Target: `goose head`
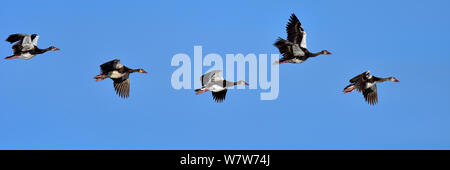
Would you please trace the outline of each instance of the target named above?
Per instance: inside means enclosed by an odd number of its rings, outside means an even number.
[[[399,82],[399,80],[394,77],[390,77],[389,80],[393,82]]]
[[[134,72],[142,73],[146,74],[147,72],[143,69],[139,68],[141,69],[136,69],[131,72]]]
[[[321,54],[325,55],[329,55],[332,54],[332,53],[326,50],[322,50],[321,53]]]
[[[237,82],[236,81],[236,85],[248,85],[246,86],[250,85],[246,82],[242,80],[241,80]]]
[[[56,46],[51,46],[47,48],[49,51],[57,51],[61,49],[54,47]]]

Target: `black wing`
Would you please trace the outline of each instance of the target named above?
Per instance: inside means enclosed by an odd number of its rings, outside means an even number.
[[[295,56],[293,56],[291,44],[287,41],[281,38],[278,38],[276,42],[274,44],[278,49],[279,51],[283,56],[282,60],[292,59]],[[281,60],[280,61],[281,63]]]
[[[12,46],[14,56],[15,55],[21,55],[22,53],[22,45],[19,43],[16,44]]]
[[[128,74],[122,77],[123,78],[112,79],[114,82],[114,88],[116,92],[116,94],[123,98],[127,98],[129,97],[130,87],[130,82]]]
[[[374,85],[370,88],[364,90],[363,93],[365,99],[370,105],[374,105],[377,104],[378,100],[377,93],[377,88],[376,84]]]
[[[301,43],[303,38],[304,30],[301,25],[300,21],[298,19],[295,14],[292,14],[286,27],[287,35],[288,33],[287,40],[289,41],[296,44],[300,44]]]
[[[362,73],[356,76],[349,80],[350,83],[354,84],[359,92],[361,92],[365,89],[365,85],[367,82],[366,75],[367,77],[367,72],[363,72],[365,73]]]
[[[225,89],[219,92],[212,92],[213,99],[217,102],[220,103],[224,101],[226,96],[227,90],[228,89]]]
[[[11,43],[15,43],[14,42],[22,40],[26,35],[27,34],[12,34],[5,40]]]
[[[356,76],[349,80],[350,83],[354,83],[358,82],[362,80],[366,77],[367,73],[368,72],[364,72]]]
[[[32,42],[38,35],[36,34],[32,34],[31,37]]]
[[[116,60],[112,60],[105,63],[101,65],[100,66],[102,74],[106,74],[116,69],[116,65],[120,63],[120,59],[114,59]]]

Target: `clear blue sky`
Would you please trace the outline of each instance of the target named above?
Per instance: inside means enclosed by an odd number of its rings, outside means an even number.
[[[124,2],[100,1],[29,1],[19,4],[14,1],[2,1],[0,7],[0,35],[3,40],[11,33],[40,33],[39,46],[43,48],[53,45],[62,50],[47,53],[28,60],[0,60],[0,72],[2,93],[0,119],[0,149],[450,149],[450,57],[450,20],[449,1],[392,1],[388,0],[372,1],[238,1],[212,2],[206,1],[130,1]],[[210,94],[195,95],[194,90],[173,90],[169,80],[176,67],[170,66],[172,56],[178,53],[186,53],[193,56],[193,45],[203,45],[203,54],[214,53],[224,55],[228,53],[279,53],[272,44],[278,36],[285,37],[285,26],[291,13],[296,13],[308,33],[308,46],[311,51],[328,50],[334,55],[317,57],[299,65],[290,64],[280,65],[280,97],[273,101],[259,101],[261,90],[230,90],[224,103],[220,104],[213,102]],[[92,77],[99,73],[99,64],[120,57],[123,64],[135,68],[142,67],[150,73],[131,75],[131,98],[124,100],[115,95],[111,79],[96,83]],[[368,105],[359,93],[343,94],[342,90],[353,76],[369,69],[376,76],[396,76],[401,83],[386,82],[378,86],[379,104],[375,106]],[[2,40],[0,51],[3,57],[11,55],[10,44]]]

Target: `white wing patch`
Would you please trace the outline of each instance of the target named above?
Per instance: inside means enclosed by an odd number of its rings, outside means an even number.
[[[299,44],[294,44],[293,46],[292,44],[293,55],[296,56],[304,56],[305,54],[302,49],[297,45]]]
[[[373,83],[367,82],[366,84],[366,88],[370,88],[376,84],[377,83]]]
[[[307,48],[306,41],[306,39],[307,33],[303,31],[303,37],[301,42],[300,45],[302,48]]]
[[[22,41],[22,51],[26,51],[31,50],[35,47],[34,46],[31,40],[31,36],[30,35],[26,35]]]
[[[120,63],[118,63],[115,65],[115,69],[119,69],[123,67],[124,66]]]
[[[38,45],[39,35],[36,35],[32,42],[33,45],[36,46]]]

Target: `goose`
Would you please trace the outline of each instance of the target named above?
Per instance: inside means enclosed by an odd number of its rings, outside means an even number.
[[[195,91],[197,95],[201,94],[207,91],[211,91],[212,93],[213,99],[218,103],[224,102],[227,91],[227,88],[237,85],[249,85],[249,84],[242,80],[235,82],[224,80],[222,70],[215,70],[202,75],[200,79],[202,83],[202,88],[196,89]]]
[[[130,85],[129,74],[132,73],[136,72],[141,73],[148,73],[143,69],[131,69],[125,66],[120,63],[120,59],[115,59],[110,61],[109,61],[101,65],[100,66],[101,70],[101,74],[98,75],[93,78],[95,78],[97,82],[105,79],[109,77],[109,78],[113,80],[114,87],[117,95],[118,95],[123,98],[127,98],[129,97]]]
[[[344,93],[348,93],[352,92],[355,88],[360,92],[362,92],[365,99],[370,105],[374,105],[378,103],[377,88],[376,84],[382,82],[386,81],[399,82],[395,77],[391,77],[383,78],[376,77],[370,74],[370,70],[360,74],[349,80],[351,84],[345,87],[344,89]]]
[[[308,51],[306,43],[306,33],[302,27],[302,25],[296,15],[292,14],[286,27],[287,35],[287,41],[279,37],[274,44],[279,50],[279,51],[283,56],[281,59],[273,63],[273,65],[286,63],[290,63],[299,64],[305,61],[311,57],[315,57],[319,55],[328,55],[332,54],[329,51],[325,50],[316,53],[312,53]]]
[[[16,58],[28,60],[32,58],[36,55],[38,54],[42,54],[48,51],[56,51],[61,50],[53,46],[43,49],[41,49],[37,47],[39,36],[40,35],[34,34],[31,35],[27,34],[12,34],[5,40],[11,43],[18,42],[12,46],[13,51],[13,55],[11,56],[6,57],[5,59],[16,59]]]

